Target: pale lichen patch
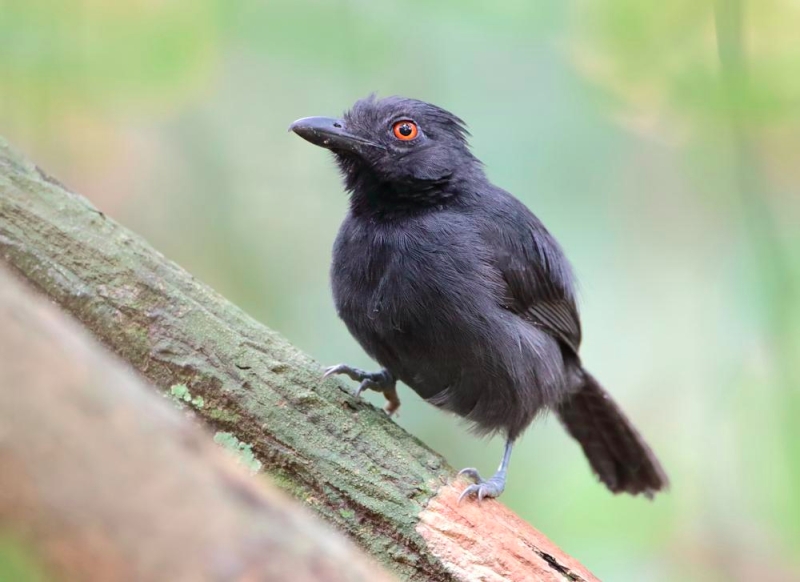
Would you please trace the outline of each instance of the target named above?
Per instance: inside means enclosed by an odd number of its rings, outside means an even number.
[[[252,474],[258,473],[262,467],[262,463],[255,456],[252,450],[252,445],[241,441],[231,433],[227,432],[217,432],[214,437],[214,442],[218,444],[227,450],[232,453],[238,464],[245,466]]]
[[[181,404],[186,403],[196,408],[203,408],[205,404],[203,396],[198,395],[193,397],[186,384],[176,384],[170,387],[170,395],[173,400]]]

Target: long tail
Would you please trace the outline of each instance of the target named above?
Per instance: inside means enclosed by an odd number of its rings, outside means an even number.
[[[589,373],[585,372],[585,384],[579,391],[573,394],[556,408],[556,413],[568,432],[579,442],[595,474],[614,493],[626,492],[635,495],[642,493],[651,498],[654,493],[667,487],[668,480],[657,458],[632,424],[610,396]]]

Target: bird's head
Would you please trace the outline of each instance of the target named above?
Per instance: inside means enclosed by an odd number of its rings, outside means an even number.
[[[377,98],[371,96],[357,102],[342,118],[310,117],[296,120],[289,129],[311,143],[332,151],[343,173],[347,190],[353,194],[353,203],[383,206],[421,206],[439,204],[455,195],[453,182],[481,172],[480,164],[470,151],[466,140],[468,133],[464,123],[456,116],[441,108],[421,101],[399,97]]]

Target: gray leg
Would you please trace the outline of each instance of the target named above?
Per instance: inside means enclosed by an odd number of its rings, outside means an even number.
[[[387,413],[390,416],[396,412],[400,405],[396,390],[396,379],[388,370],[384,369],[378,372],[371,373],[343,364],[339,364],[326,369],[323,378],[335,375],[343,374],[360,383],[360,384],[354,395],[358,398],[367,388],[383,393],[388,402],[384,409]]]
[[[460,471],[458,475],[465,475],[477,482],[467,487],[462,493],[459,498],[459,503],[466,497],[476,495],[479,501],[486,497],[495,498],[499,496],[504,490],[506,481],[507,471],[513,445],[513,441],[510,438],[506,443],[502,461],[497,471],[492,477],[487,480],[482,479],[477,470],[473,468],[467,468]]]

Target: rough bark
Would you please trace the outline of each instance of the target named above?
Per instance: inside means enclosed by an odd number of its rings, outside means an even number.
[[[29,567],[48,579],[108,582],[123,580],[158,581],[164,580],[387,581],[391,578],[360,554],[354,546],[307,514],[305,509],[266,482],[252,479],[228,457],[196,426],[147,386],[62,313],[12,280],[9,273],[0,267],[0,516],[1,543],[27,549]]]
[[[402,578],[413,580],[493,580],[507,576],[498,564],[521,561],[500,540],[484,539],[469,569],[464,570],[453,557],[476,548],[465,547],[467,537],[439,526],[438,544],[430,545],[427,527],[419,515],[439,506],[446,523],[459,519],[459,508],[430,502],[439,495],[450,496],[454,472],[443,459],[372,406],[354,398],[338,379],[321,380],[320,366],[147,245],[76,194],[70,192],[0,141],[0,256],[19,273],[81,321],[97,337],[164,392],[182,399],[221,441],[241,450],[252,468],[264,470],[281,486],[343,531]],[[469,505],[475,531],[500,519],[551,566],[542,572],[509,580],[592,580],[591,575],[496,502],[485,502],[478,513]]]

